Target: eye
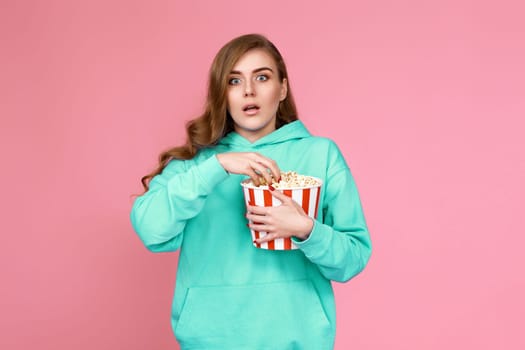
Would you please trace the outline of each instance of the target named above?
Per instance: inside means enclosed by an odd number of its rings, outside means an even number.
[[[240,84],[241,80],[238,78],[231,78],[230,80],[229,78],[228,84],[231,85],[236,85]]]
[[[263,75],[258,75],[256,78],[257,81],[265,81],[269,79],[267,75],[261,74]]]

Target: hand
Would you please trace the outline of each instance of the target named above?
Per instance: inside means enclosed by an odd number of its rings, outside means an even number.
[[[280,171],[275,161],[258,153],[252,152],[228,152],[217,154],[217,158],[220,163],[227,172],[235,174],[241,174],[249,176],[252,180],[255,186],[260,186],[262,176],[269,185],[275,181],[280,181]]]
[[[304,212],[303,208],[289,197],[278,191],[270,189],[272,196],[280,200],[282,204],[276,207],[269,207],[247,206],[248,211],[246,216],[252,223],[248,225],[252,230],[268,232],[268,234],[262,238],[255,240],[259,244],[279,238],[285,238],[293,236],[303,240],[308,238],[313,228],[314,223],[313,219]]]

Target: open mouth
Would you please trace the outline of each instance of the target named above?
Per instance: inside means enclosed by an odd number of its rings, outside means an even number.
[[[244,112],[251,111],[255,111],[260,109],[260,107],[254,104],[250,104],[252,105],[246,105],[243,109]]]

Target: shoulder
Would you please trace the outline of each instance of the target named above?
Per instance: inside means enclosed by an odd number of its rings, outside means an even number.
[[[334,173],[345,169],[349,169],[347,162],[340,148],[335,141],[327,137],[315,136],[311,136],[309,141],[310,143],[308,146],[309,149],[314,150],[315,157],[318,159],[325,159],[328,169],[328,173]]]
[[[326,137],[309,135],[310,136],[299,139],[295,141],[295,142],[310,146],[323,147],[329,149],[329,148],[333,148],[337,149],[337,146],[335,142],[331,139]]]
[[[324,150],[329,154],[327,155],[338,155],[342,157],[341,151],[339,147],[334,140],[331,139],[327,137],[317,136],[312,136],[308,137],[303,140],[308,144],[308,146],[325,149]]]

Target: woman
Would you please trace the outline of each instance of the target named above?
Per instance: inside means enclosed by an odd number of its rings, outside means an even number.
[[[345,282],[365,268],[371,252],[371,245],[357,190],[347,164],[337,147],[331,140],[312,136],[298,119],[295,104],[290,90],[286,68],[281,55],[273,44],[261,35],[250,34],[233,39],[220,50],[214,60],[210,71],[207,101],[203,115],[187,124],[187,144],[162,153],[158,169],[142,179],[146,192],[137,198],[132,209],[131,218],[134,228],[147,248],[154,252],[180,251],[171,321],[174,333],[183,349],[333,349],[336,328],[335,305],[331,281]],[[248,175],[257,186],[263,179],[269,183],[280,178],[281,168],[322,179],[323,183],[317,219],[309,218],[298,204],[275,189],[271,194],[282,202],[281,206],[270,208],[246,207],[240,183]],[[290,236],[299,249],[286,251],[259,250],[253,244]],[[249,228],[270,233],[252,243]]]

